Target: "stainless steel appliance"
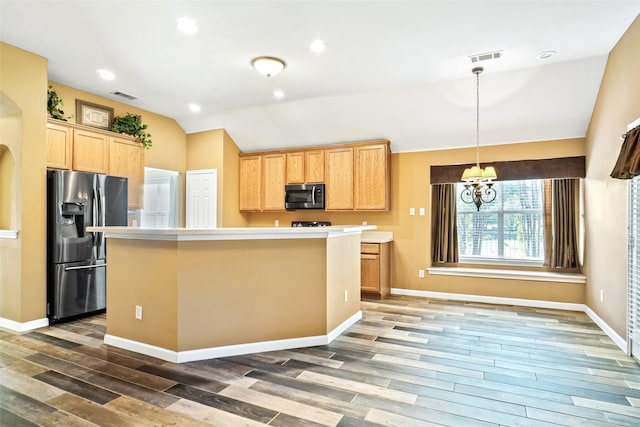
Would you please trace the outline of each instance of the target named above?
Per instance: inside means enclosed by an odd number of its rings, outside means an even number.
[[[289,210],[308,209],[325,209],[325,184],[290,184],[285,186],[285,209]]]
[[[47,315],[51,324],[106,310],[106,253],[104,233],[93,233],[85,231],[87,226],[127,226],[127,178],[80,172],[59,170],[47,170]]]
[[[292,221],[291,226],[294,227],[322,227],[331,226],[331,222],[327,221]]]

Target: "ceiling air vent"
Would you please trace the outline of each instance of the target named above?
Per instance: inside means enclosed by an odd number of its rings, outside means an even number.
[[[502,51],[495,51],[493,52],[489,52],[473,55],[469,57],[471,63],[476,63],[485,61],[489,60],[498,59],[502,57]]]
[[[119,91],[112,92],[113,95],[119,96],[124,98],[128,100],[133,100],[138,99],[138,98],[132,95],[124,93]]]

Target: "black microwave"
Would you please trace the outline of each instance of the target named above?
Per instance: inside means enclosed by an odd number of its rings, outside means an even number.
[[[290,210],[313,209],[325,209],[325,184],[292,184],[290,185],[285,185],[285,209]]]

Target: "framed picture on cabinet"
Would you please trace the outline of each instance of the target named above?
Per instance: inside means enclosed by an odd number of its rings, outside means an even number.
[[[114,109],[110,107],[100,105],[77,99],[76,102],[76,119],[78,124],[90,126],[103,129],[110,130],[112,127],[114,115]]]

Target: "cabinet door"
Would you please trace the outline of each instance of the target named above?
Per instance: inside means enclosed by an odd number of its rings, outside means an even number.
[[[305,177],[304,179],[306,183],[324,183],[325,173],[325,154],[323,150],[319,150],[315,151],[309,151],[305,152]]]
[[[351,210],[354,208],[353,187],[353,180],[354,176],[353,172],[354,150],[351,148],[341,148],[325,150],[325,177],[326,179],[325,210]]]
[[[47,167],[61,169],[71,169],[72,165],[72,155],[73,133],[71,128],[61,125],[51,123],[47,123],[47,128],[46,132],[47,140]]]
[[[375,254],[361,254],[361,292],[372,292],[376,293],[380,292],[380,256]]]
[[[369,145],[356,147],[355,152],[355,187],[354,194],[356,210],[388,210],[388,179],[389,175],[388,166],[388,157],[387,153],[388,147],[386,144],[373,144]]]
[[[263,200],[262,209],[266,211],[284,211],[285,164],[285,154],[275,154],[271,155],[262,155],[263,181]]]
[[[286,153],[286,184],[300,184],[305,183],[305,169],[304,165],[305,161],[305,156],[303,152],[295,152],[291,153]]]
[[[262,177],[261,168],[261,156],[248,156],[240,158],[240,172],[239,205],[241,211],[259,211],[261,208],[261,198],[262,192],[261,181]]]
[[[131,209],[141,209],[143,205],[144,171],[144,150],[142,145],[137,142],[115,137],[111,137],[109,151],[109,175],[119,176],[128,178],[128,207]]]
[[[107,135],[78,129],[74,129],[73,136],[73,170],[106,174],[108,171],[108,147],[109,139]]]

